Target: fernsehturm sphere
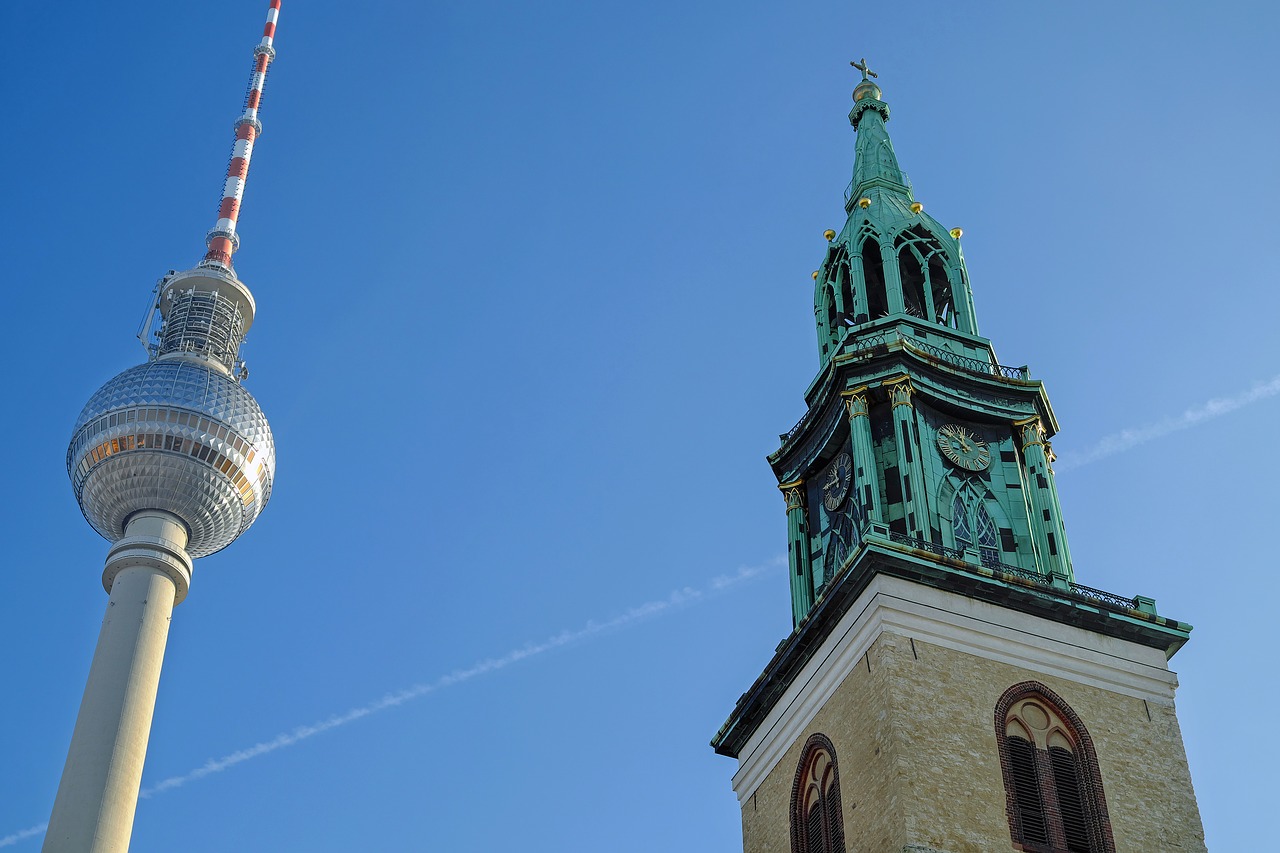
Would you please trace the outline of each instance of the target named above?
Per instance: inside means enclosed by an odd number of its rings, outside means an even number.
[[[276,452],[268,421],[256,401],[241,383],[248,374],[238,350],[255,317],[255,300],[232,266],[232,255],[240,245],[236,225],[255,140],[261,131],[258,110],[268,68],[275,55],[273,43],[280,2],[271,0],[263,36],[254,51],[254,66],[243,113],[235,122],[235,141],[215,227],[207,234],[205,257],[192,269],[163,276],[155,290],[152,315],[142,330],[149,360],[115,376],[94,393],[76,420],[67,454],[67,468],[81,509],[91,526],[111,542],[102,578],[109,600],[43,847],[59,853],[122,853],[128,849],[171,614],[190,591],[193,560],[226,548],[255,521],[271,496]]]

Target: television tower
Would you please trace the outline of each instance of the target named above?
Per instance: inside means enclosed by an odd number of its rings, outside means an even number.
[[[113,377],[92,396],[77,419],[67,454],[67,467],[81,510],[92,527],[111,542],[103,574],[108,604],[44,843],[45,853],[122,853],[128,849],[172,609],[188,595],[193,559],[224,549],[255,521],[270,497],[275,467],[274,443],[266,418],[254,398],[240,384],[247,374],[238,350],[254,319],[255,301],[232,267],[232,255],[240,245],[236,226],[254,144],[261,131],[258,115],[267,70],[275,55],[273,41],[281,0],[270,0],[263,37],[254,50],[254,65],[243,112],[235,123],[235,140],[215,227],[206,235],[207,254],[192,270],[167,274],[157,284],[152,307],[139,335],[148,351],[148,361]],[[157,311],[159,330],[151,334]]]

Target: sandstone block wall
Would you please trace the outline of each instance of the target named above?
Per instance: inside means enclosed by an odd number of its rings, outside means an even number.
[[[961,853],[1012,850],[994,723],[994,708],[1003,692],[1020,681],[1037,680],[1061,696],[1081,718],[1095,745],[1117,851],[1205,851],[1204,836],[1173,704],[1140,699],[885,631],[873,642],[860,665],[854,668],[743,806],[744,853],[790,853],[790,796],[802,746],[811,733],[821,732],[832,740],[838,760],[848,851]]]

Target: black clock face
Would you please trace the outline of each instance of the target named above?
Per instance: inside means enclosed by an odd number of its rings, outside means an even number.
[[[852,460],[848,452],[842,452],[827,468],[820,477],[823,505],[829,512],[833,512],[842,505],[849,493],[852,477]]]

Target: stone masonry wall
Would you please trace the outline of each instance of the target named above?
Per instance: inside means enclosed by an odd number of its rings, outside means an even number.
[[[837,752],[848,851],[932,851],[956,853],[1012,850],[994,725],[994,707],[1005,690],[1020,681],[1037,680],[1060,695],[1078,714],[1094,741],[1117,851],[1205,851],[1204,837],[1174,706],[1129,697],[885,631],[744,805],[743,816],[745,853],[790,853],[789,805],[794,776],[804,742],[815,731],[829,736]]]

